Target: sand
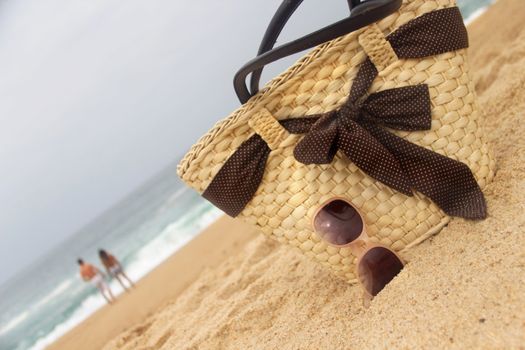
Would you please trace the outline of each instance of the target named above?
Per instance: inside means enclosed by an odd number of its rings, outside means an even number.
[[[437,235],[412,249],[406,256],[410,263],[372,302],[369,308],[363,307],[360,287],[348,285],[334,277],[325,269],[292,249],[268,240],[237,221],[222,219],[199,238],[199,242],[182,250],[140,282],[136,290],[120,299],[117,306],[103,309],[55,344],[54,349],[98,348],[122,329],[127,329],[107,343],[105,349],[525,349],[525,137],[525,25],[525,0],[499,0],[490,10],[469,26],[471,45],[470,52],[476,86],[486,118],[486,128],[497,159],[497,171],[494,181],[485,191],[489,207],[489,218],[478,223],[455,219]],[[162,297],[152,294],[160,287],[166,291]]]

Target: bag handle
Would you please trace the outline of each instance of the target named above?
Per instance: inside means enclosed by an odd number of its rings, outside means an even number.
[[[241,103],[244,103],[259,90],[258,86],[262,71],[265,66],[280,59],[313,47],[351,32],[373,23],[391,14],[400,8],[402,0],[348,0],[351,13],[349,17],[295,40],[277,47],[273,48],[277,38],[288,20],[303,0],[284,0],[272,19],[259,48],[258,56],[246,63],[234,76],[234,88]],[[252,73],[250,84],[251,92],[246,85],[246,77]]]
[[[293,14],[304,0],[283,0],[283,1],[272,18],[266,30],[257,53],[258,57],[273,48],[281,32]],[[252,96],[259,90],[259,84],[262,73],[263,67],[252,72],[250,78],[250,84],[249,88]],[[357,0],[348,0],[348,4],[351,11],[354,6],[352,2]]]

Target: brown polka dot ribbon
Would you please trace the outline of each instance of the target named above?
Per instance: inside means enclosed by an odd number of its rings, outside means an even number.
[[[279,121],[289,133],[306,134],[294,150],[295,159],[305,164],[330,164],[338,150],[342,151],[353,163],[370,176],[386,185],[407,195],[412,195],[415,189],[431,199],[449,215],[473,219],[485,218],[487,214],[484,197],[470,169],[464,164],[409,142],[391,133],[386,128],[409,131],[431,129],[431,103],[427,84],[385,90],[368,95],[368,91],[378,72],[371,60],[367,59],[361,65],[352,86],[347,102],[338,109],[327,113]],[[225,163],[202,195],[231,216],[237,216],[252,198],[260,184],[271,149],[259,135],[255,134],[241,145]],[[468,47],[468,36],[457,6],[427,13],[403,25],[386,38],[399,58],[422,58]]]

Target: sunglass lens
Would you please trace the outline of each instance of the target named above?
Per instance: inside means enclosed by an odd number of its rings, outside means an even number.
[[[359,277],[364,286],[371,295],[375,296],[403,269],[403,262],[390,250],[383,247],[374,247],[365,253],[360,262],[358,268]]]
[[[360,215],[354,207],[342,200],[334,200],[323,206],[314,219],[314,228],[321,238],[333,245],[345,245],[357,239],[363,230],[363,221]]]

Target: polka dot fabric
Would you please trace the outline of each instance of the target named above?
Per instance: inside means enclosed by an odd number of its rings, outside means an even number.
[[[404,172],[411,181],[412,187],[430,198],[449,215],[473,219],[482,219],[486,217],[487,211],[484,197],[468,166],[462,163],[451,159],[404,140],[373,125],[368,125],[364,127],[380,142],[387,147],[389,152],[399,161]]]
[[[239,146],[238,150],[231,156],[202,195],[202,196],[221,209],[227,214],[233,217],[237,216],[251,199],[258,187],[263,176],[270,149],[264,141],[259,135],[256,134]]]
[[[452,7],[441,10],[430,12],[413,20],[399,28],[387,37],[398,57],[407,58],[419,58],[429,56],[436,55],[436,49],[441,49],[441,53],[460,49],[468,47],[468,34],[463,22],[460,11],[457,7]]]
[[[351,161],[367,174],[404,194],[411,195],[412,191],[409,179],[398,161],[389,150],[362,127],[363,123],[389,126],[402,130],[414,130],[429,129],[431,120],[428,87],[424,85],[420,85],[381,91],[371,95],[364,100],[354,99],[361,102],[354,104],[349,101],[337,110],[320,117],[303,139],[299,142],[294,151],[295,158],[303,164],[324,164],[331,163],[338,149],[342,151]]]
[[[480,219],[486,217],[486,208],[483,195],[470,169],[464,164],[432,152],[403,140],[399,137],[383,130],[378,126],[385,126],[399,130],[428,130],[431,126],[430,98],[427,85],[410,86],[386,90],[365,96],[378,73],[372,61],[368,59],[361,66],[346,103],[336,110],[323,115],[306,117],[307,122],[317,119],[305,136],[297,145],[294,151],[295,159],[304,164],[330,164],[339,149],[361,170],[386,185],[406,195],[412,195],[414,190],[421,192],[436,202],[447,214],[472,219]],[[250,200],[260,184],[265,165],[270,152],[264,139],[253,137],[237,149],[202,195],[232,216],[238,215]],[[399,56],[420,57],[467,47],[469,42],[460,27],[464,28],[458,8],[449,8],[427,14],[408,23],[400,28],[401,35],[396,31],[387,38]],[[444,23],[458,30],[449,42],[442,34]],[[435,36],[436,41],[424,41]],[[299,123],[304,118],[297,118],[295,122]],[[371,30],[378,31],[373,25]]]

